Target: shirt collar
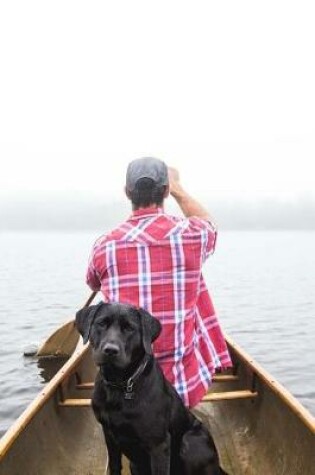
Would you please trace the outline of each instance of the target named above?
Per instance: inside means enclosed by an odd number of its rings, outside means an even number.
[[[133,212],[130,218],[131,219],[136,220],[134,219],[139,219],[156,216],[162,214],[164,214],[164,212],[163,208],[159,207],[148,207],[146,208],[141,208],[134,211]]]

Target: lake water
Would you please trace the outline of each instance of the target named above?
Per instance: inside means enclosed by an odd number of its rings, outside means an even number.
[[[315,233],[298,231],[262,232],[226,231],[219,234],[216,253],[207,262],[204,272],[222,325],[225,331],[285,386],[315,415],[315,368],[314,347],[315,323]],[[0,349],[0,434],[4,432],[39,391],[44,383],[42,371],[38,366],[36,360],[22,357],[24,348],[42,341],[60,324],[72,317],[90,293],[84,282],[86,265],[91,246],[99,234],[95,233],[22,232],[18,233],[1,232],[0,237],[0,326],[2,341]]]

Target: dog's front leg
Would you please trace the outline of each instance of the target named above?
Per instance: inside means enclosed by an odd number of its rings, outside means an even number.
[[[121,475],[121,471],[122,467],[121,462],[122,454],[119,447],[116,442],[112,434],[112,433],[102,426],[106,442],[108,453],[110,474],[113,475]]]
[[[170,475],[170,470],[171,448],[171,437],[169,433],[168,433],[166,438],[163,442],[156,446],[150,451],[151,463],[151,469],[152,475]]]

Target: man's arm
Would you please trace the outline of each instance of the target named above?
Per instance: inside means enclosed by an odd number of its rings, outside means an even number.
[[[101,286],[100,280],[98,275],[95,269],[93,261],[94,255],[94,247],[93,249],[89,259],[88,267],[86,275],[86,281],[87,285],[92,289],[90,290],[96,291],[100,290]]]
[[[174,197],[185,216],[188,217],[194,216],[205,220],[211,222],[215,227],[215,222],[208,211],[196,200],[187,193],[183,188],[180,182],[179,173],[177,169],[170,167],[168,168],[169,180],[170,194]]]

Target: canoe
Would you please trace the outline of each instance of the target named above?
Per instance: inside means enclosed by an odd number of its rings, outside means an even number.
[[[225,337],[233,360],[233,371],[216,375],[211,390],[204,398],[204,422],[210,427],[220,454],[221,464],[230,475],[315,475],[315,419],[298,401],[247,354],[228,337]],[[80,341],[74,353],[52,378],[20,417],[0,440],[0,475],[103,475],[107,472],[108,458],[100,426],[94,418],[90,404],[90,400],[96,369],[92,360],[90,348]],[[123,474],[128,475],[128,463],[125,461]]]

